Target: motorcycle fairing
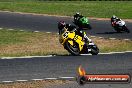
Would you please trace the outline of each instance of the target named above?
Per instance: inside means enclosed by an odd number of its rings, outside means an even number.
[[[82,41],[82,37],[78,35],[77,34],[74,38],[74,39],[79,45],[80,52],[82,50],[85,43]]]

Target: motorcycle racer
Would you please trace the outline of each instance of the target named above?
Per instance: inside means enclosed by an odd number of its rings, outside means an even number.
[[[114,15],[111,17],[111,25],[117,32],[126,31],[127,33],[131,33],[130,32],[126,26],[125,23],[126,22],[120,19]]]
[[[70,24],[66,24],[64,21],[60,21],[59,23],[58,21],[59,36],[59,42],[64,46],[64,50],[65,49],[70,53],[73,55],[85,54],[90,53],[93,55],[97,55],[99,53],[99,49],[96,44],[95,44],[92,42],[86,43],[83,38],[84,37],[77,33],[81,33],[78,31],[78,27],[77,29],[76,26]],[[92,40],[88,38],[90,41]]]
[[[58,24],[59,33],[60,35],[62,31],[63,33],[64,27],[68,29],[68,31],[75,31],[75,33],[81,36],[85,42],[87,44],[91,42],[92,42],[90,38],[89,39],[86,34],[83,30],[79,30],[81,29],[76,27],[76,26],[69,24],[67,24],[63,21],[62,21],[58,22]]]
[[[91,39],[89,39],[85,32],[82,30],[92,29],[92,28],[89,23],[88,20],[89,19],[81,15],[77,12],[74,16],[74,22],[73,22],[77,27],[78,25],[78,29],[80,33],[83,37],[86,43],[88,42],[92,42]]]
[[[119,25],[120,20],[121,21],[123,21],[116,16],[114,14],[111,18],[111,23],[112,27],[118,27]]]
[[[82,30],[87,29],[92,29],[92,27],[90,26],[88,18],[81,15],[77,12],[74,16],[74,22],[72,22]]]
[[[70,24],[67,24],[63,21],[62,21],[58,22],[58,24],[59,33],[60,35],[62,31],[63,33],[64,27],[68,29],[68,31],[72,31],[77,29],[76,28],[75,26]]]

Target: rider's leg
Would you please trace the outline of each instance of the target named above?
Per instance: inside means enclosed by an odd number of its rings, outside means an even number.
[[[87,36],[85,32],[84,33],[84,38],[86,42],[92,42],[92,40]]]
[[[87,43],[92,42],[92,40],[88,37],[84,31],[80,30],[80,33],[83,38],[86,44]]]

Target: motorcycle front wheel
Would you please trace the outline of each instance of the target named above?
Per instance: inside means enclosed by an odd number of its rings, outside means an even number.
[[[80,52],[78,45],[73,39],[72,42],[73,40],[73,45],[71,45],[68,41],[68,39],[65,44],[65,48],[70,54],[71,52],[71,54],[76,56],[80,54],[79,52]]]

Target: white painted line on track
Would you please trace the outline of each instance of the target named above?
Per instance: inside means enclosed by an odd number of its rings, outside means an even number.
[[[131,39],[125,39],[123,40],[129,41]]]
[[[83,56],[91,55],[93,54],[79,54]]]
[[[110,38],[108,39],[114,40],[117,38]]]
[[[41,81],[45,79],[43,79],[30,79],[33,81]]]
[[[132,52],[132,51],[124,51],[127,52]]]
[[[19,31],[23,31],[25,30],[21,30]]]
[[[10,30],[15,30],[13,29],[7,29]]]
[[[76,77],[60,77],[58,78],[65,79],[74,79]]]
[[[99,55],[105,55],[110,54],[112,53],[99,53]]]
[[[124,51],[122,52],[115,52],[103,53],[99,53],[99,55],[105,55],[112,54],[116,54],[127,53],[131,53],[132,51]],[[80,54],[83,56],[87,56],[87,55],[91,56],[93,54]]]
[[[103,39],[103,37],[98,37],[101,39]]]
[[[27,82],[29,80],[14,80],[17,82]]]
[[[100,39],[105,39],[116,40],[116,39],[119,40],[126,40],[130,41],[132,39],[123,39],[113,38],[109,38],[96,36],[90,36],[91,38],[95,38],[96,37]]]
[[[1,57],[1,59],[13,59],[20,58],[18,59],[25,58],[29,58],[42,57],[53,57],[53,55],[48,55],[46,56],[29,56],[17,57]],[[55,56],[55,55],[54,54],[54,56]]]
[[[56,78],[49,78],[37,79],[24,80],[20,80],[8,81],[1,81],[0,83],[8,83],[19,82],[23,82],[34,81],[38,81],[51,80],[69,80],[77,78],[75,77],[58,77]]]
[[[39,31],[33,31],[36,32],[41,32]]]
[[[123,52],[114,52],[104,53],[100,53],[98,54],[102,55],[105,54],[103,55],[108,54],[118,54],[125,53],[132,52],[132,51],[125,51]]]
[[[44,78],[44,80],[57,80],[59,78]]]
[[[14,81],[12,81],[2,81],[2,83],[10,83]]]
[[[30,57],[3,57],[0,59],[13,59],[20,58],[18,59],[23,58],[32,58]]]
[[[58,56],[56,55],[48,55],[46,56],[29,56],[17,57],[1,57],[0,59],[16,59],[19,58],[17,59],[28,58],[37,58],[41,57],[39,58],[51,57]],[[127,53],[131,53],[132,51],[124,51],[122,52],[115,52],[103,53],[99,53],[99,55],[105,55],[110,54],[114,54]],[[85,56],[89,55],[90,56],[93,54],[81,54],[79,55]]]
[[[45,32],[48,33],[52,33],[50,32]]]
[[[126,52],[110,52],[111,54],[115,54],[118,53],[116,54],[124,53]]]

